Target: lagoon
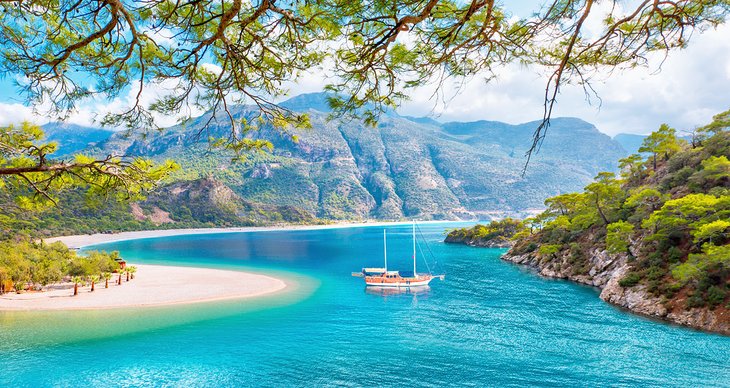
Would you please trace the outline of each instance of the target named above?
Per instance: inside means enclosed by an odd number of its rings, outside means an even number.
[[[427,291],[391,293],[366,290],[362,279],[349,276],[364,266],[382,265],[382,227],[364,227],[194,235],[122,241],[92,247],[96,249],[119,250],[130,262],[247,270],[286,278],[297,285],[288,292],[258,299],[185,306],[104,311],[30,312],[0,312],[0,379],[4,386],[155,385],[232,386],[236,385],[275,386],[308,385],[384,386],[507,385],[725,386],[730,380],[730,337],[704,333],[640,317],[600,301],[597,290],[565,281],[544,279],[527,269],[499,260],[502,250],[443,244],[445,224],[420,225],[437,262],[429,259],[429,264],[446,273],[445,282],[435,280]],[[389,266],[405,270],[410,269],[410,226],[388,226]]]

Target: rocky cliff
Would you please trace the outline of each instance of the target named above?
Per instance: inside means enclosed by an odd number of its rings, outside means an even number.
[[[593,249],[586,256],[587,261],[581,261],[580,267],[575,265],[575,258],[566,255],[557,257],[543,257],[535,252],[520,254],[506,253],[501,259],[517,264],[528,266],[534,269],[542,276],[569,280],[601,289],[600,298],[605,301],[627,309],[635,313],[703,330],[730,335],[730,310],[722,307],[711,310],[704,308],[684,309],[682,297],[669,304],[666,298],[658,297],[648,291],[646,285],[638,285],[628,288],[622,287],[619,283],[631,269],[627,254],[610,254],[604,249]]]

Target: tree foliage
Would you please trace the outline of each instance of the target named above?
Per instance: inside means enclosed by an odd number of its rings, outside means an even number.
[[[32,242],[26,239],[18,241],[0,241],[0,287],[0,293],[10,291],[10,287],[6,287],[8,283],[12,284],[16,291],[21,291],[28,287],[39,289],[49,284],[61,281],[64,277],[75,276],[83,278],[117,270],[120,266],[116,261],[119,257],[118,252],[107,253],[93,251],[84,256],[77,255],[74,251],[70,251],[65,245],[59,242],[50,245]]]
[[[578,275],[588,274],[586,255],[604,248],[610,254],[627,256],[630,269],[618,284],[623,287],[643,286],[647,291],[670,300],[682,289],[686,289],[686,302],[677,302],[688,308],[706,306],[713,308],[725,302],[730,292],[730,184],[728,177],[730,149],[730,132],[720,129],[691,147],[677,140],[673,129],[664,125],[647,137],[641,151],[649,153],[648,159],[634,155],[620,161],[623,179],[617,180],[612,173],[600,173],[583,193],[562,194],[546,200],[547,211],[535,218],[543,220],[542,229],[531,235],[521,234],[512,252],[520,255],[536,251],[544,258],[549,256],[556,266],[567,265]]]
[[[117,0],[97,1],[0,0],[0,40],[0,75],[20,77],[19,86],[34,106],[49,104],[53,112],[63,116],[91,98],[113,99],[131,90],[134,96],[130,104],[102,119],[104,123],[136,129],[154,127],[154,114],[179,116],[184,121],[194,107],[225,113],[210,116],[212,125],[221,118],[231,122],[233,129],[226,143],[237,149],[251,146],[242,134],[255,122],[241,123],[230,113],[230,105],[246,101],[260,106],[263,117],[278,125],[306,125],[306,119],[271,102],[286,91],[286,84],[315,66],[326,66],[332,81],[328,88],[341,93],[331,101],[340,112],[354,112],[373,122],[380,108],[397,105],[412,88],[433,81],[442,83],[450,77],[493,76],[496,67],[514,62],[548,69],[543,120],[535,132],[532,151],[538,148],[545,134],[561,85],[575,82],[590,92],[593,75],[607,70],[645,65],[651,52],[665,53],[685,47],[693,33],[724,23],[730,9],[727,1],[642,1],[630,4],[615,4],[606,11],[593,0],[569,1],[551,0],[524,17],[516,16],[508,3],[477,0],[458,2],[448,0],[360,1],[327,0],[300,2],[222,0],[183,2],[148,0],[126,2]],[[160,94],[149,103],[141,98],[144,88],[153,88]],[[587,27],[589,16],[603,21],[600,26]]]
[[[623,199],[623,192],[621,188],[621,182],[615,178],[615,174],[608,172],[601,172],[594,178],[594,182],[588,185],[585,189],[590,202],[596,209],[599,215],[605,224],[609,224],[612,218],[611,209],[615,208],[617,203],[620,203]]]
[[[498,246],[505,245],[515,236],[525,230],[525,226],[523,222],[508,217],[501,220],[495,220],[486,225],[478,224],[470,228],[461,228],[450,231],[447,236],[446,242],[459,242],[466,243],[470,245],[493,246]]]
[[[638,151],[641,152],[651,153],[653,157],[653,169],[656,170],[657,166],[657,155],[664,155],[665,159],[668,159],[670,155],[680,150],[680,143],[676,136],[676,130],[670,127],[666,124],[662,124],[658,130],[646,137]]]
[[[83,188],[92,199],[111,195],[121,200],[139,199],[150,189],[177,168],[177,164],[169,160],[156,166],[151,160],[143,158],[129,158],[113,155],[97,158],[81,154],[77,154],[68,160],[57,160],[52,156],[58,144],[43,141],[44,133],[40,128],[29,123],[24,123],[20,126],[9,126],[0,128],[0,188],[15,194],[17,203],[23,208],[33,210],[56,204],[58,191],[74,188]]]
[[[716,134],[730,127],[730,110],[728,110],[717,114],[713,116],[712,122],[702,127],[698,128],[698,132],[705,134],[705,136],[710,135]]]
[[[618,221],[607,225],[606,244],[607,250],[611,253],[621,253],[628,252],[631,234],[634,232],[634,225],[625,221]]]

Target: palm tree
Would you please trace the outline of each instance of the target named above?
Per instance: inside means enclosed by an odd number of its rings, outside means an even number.
[[[122,284],[122,275],[123,271],[124,270],[120,269],[119,268],[118,273],[119,274],[117,284],[120,285]]]
[[[125,267],[124,271],[126,275],[126,281],[129,282],[130,278],[130,267]]]
[[[109,288],[109,280],[111,279],[112,275],[110,272],[104,272],[102,275],[102,276],[105,280],[105,288]]]
[[[135,275],[134,275],[137,271],[137,267],[135,266],[130,266],[129,268],[128,266],[128,271],[131,275],[131,279],[134,279]]]
[[[79,276],[74,276],[72,279],[73,284],[74,282],[74,296],[78,295],[78,285],[84,280]]]
[[[95,284],[100,278],[100,276],[98,275],[93,275],[89,277],[89,279],[91,283],[91,287],[90,292],[94,292],[95,290]]]

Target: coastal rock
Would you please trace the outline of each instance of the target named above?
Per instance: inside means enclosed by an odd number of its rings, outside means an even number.
[[[605,301],[628,309],[639,314],[665,319],[667,314],[667,310],[658,298],[654,297],[642,286],[638,286],[630,288],[624,288],[619,285],[619,281],[629,269],[626,264],[617,275],[609,281],[600,294],[600,298]]]
[[[619,282],[629,271],[628,257],[624,254],[613,255],[602,249],[595,249],[590,251],[587,261],[588,270],[583,273],[572,265],[568,257],[559,257],[546,260],[535,252],[520,254],[513,254],[509,252],[502,256],[503,260],[534,268],[541,276],[571,280],[578,283],[594,286],[601,289],[600,298],[607,302],[627,309],[635,313],[668,321],[674,323],[704,330],[730,335],[730,310],[721,307],[714,311],[697,308],[686,310],[676,303],[674,307],[667,307],[663,300],[647,291],[645,286],[640,285],[626,288],[620,286]]]
[[[720,312],[715,311],[715,312],[705,309],[693,308],[695,309],[673,312],[675,311],[669,313],[666,318],[669,320],[679,324],[696,327],[715,332],[726,334],[730,334],[730,324],[727,323],[730,321],[730,311],[726,309]]]

